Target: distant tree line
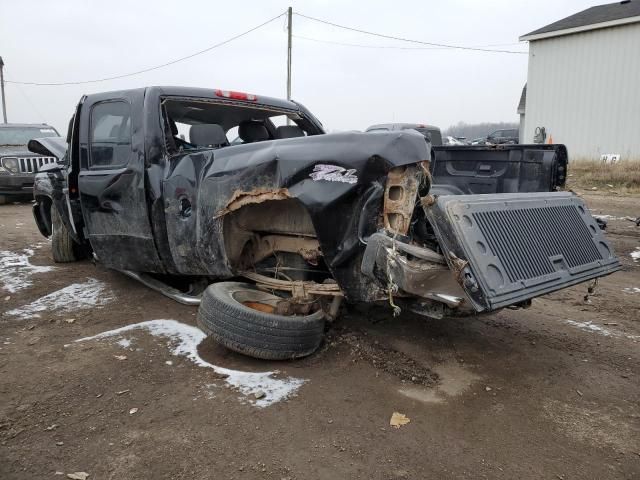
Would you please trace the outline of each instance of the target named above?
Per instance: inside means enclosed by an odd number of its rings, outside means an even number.
[[[464,137],[469,140],[481,137],[485,137],[490,133],[496,130],[505,129],[517,129],[520,125],[516,122],[499,122],[493,123],[489,122],[473,124],[469,124],[461,121],[454,125],[449,127],[442,132],[443,136]]]

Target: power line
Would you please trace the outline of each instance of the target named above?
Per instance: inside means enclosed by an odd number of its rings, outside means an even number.
[[[293,12],[296,16],[342,29],[379,37],[389,39],[411,43],[444,48],[466,50],[496,53],[521,54],[527,54],[527,52],[508,50],[494,49],[448,44],[429,42],[411,39],[389,35],[373,32],[357,28],[342,25],[299,13]]]
[[[293,35],[293,37],[304,40],[316,42],[343,46],[376,49],[386,49],[409,50],[450,50],[450,47],[407,47],[387,45],[371,45],[334,41],[303,36],[297,35]],[[478,48],[498,46],[507,46],[518,45],[521,43],[517,42],[516,43],[498,44],[475,46],[472,48]]]
[[[280,14],[250,29],[218,43],[199,51],[178,59],[170,61],[166,63],[130,73],[97,79],[81,81],[65,82],[52,82],[46,83],[5,80],[6,83],[25,85],[48,86],[77,85],[95,83],[124,78],[144,73],[166,67],[200,55],[227,44],[239,38],[249,34],[284,16],[286,12]]]

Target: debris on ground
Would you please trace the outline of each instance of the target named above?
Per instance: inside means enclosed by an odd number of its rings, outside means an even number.
[[[375,368],[382,370],[397,377],[401,380],[418,385],[432,386],[438,383],[439,377],[437,373],[417,362],[405,353],[382,344],[377,341],[371,341],[364,336],[354,332],[348,332],[340,335],[335,341],[346,344],[351,347],[351,354],[356,360],[365,360]]]
[[[410,423],[410,419],[405,415],[401,413],[397,412],[393,412],[393,413],[390,420],[390,426],[399,429],[400,427]]]
[[[114,359],[115,358],[120,361],[122,361],[127,360],[127,356],[125,355],[114,355]]]
[[[134,408],[136,407],[129,409],[129,414],[132,415],[138,412],[138,408]]]
[[[68,474],[67,473],[67,478],[74,480],[86,480],[89,476],[89,474],[85,472],[76,472]]]

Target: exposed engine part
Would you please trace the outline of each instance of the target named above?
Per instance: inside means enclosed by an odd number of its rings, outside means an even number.
[[[415,206],[419,186],[424,176],[423,170],[418,165],[410,165],[391,169],[388,174],[384,195],[383,218],[383,224],[384,228],[394,233],[402,235],[407,235]]]
[[[378,281],[386,286],[388,294],[392,295],[389,302],[393,302],[393,295],[400,297],[412,295],[444,304],[452,308],[462,307],[465,303],[466,296],[461,286],[451,272],[443,256],[429,249],[405,243],[396,238],[391,238],[384,233],[378,232],[370,237],[361,265],[361,270],[365,275]]]

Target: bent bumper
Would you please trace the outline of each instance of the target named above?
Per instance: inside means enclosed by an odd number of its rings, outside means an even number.
[[[444,257],[431,250],[413,245],[408,244],[388,236],[383,233],[374,233],[368,240],[361,266],[362,273],[370,278],[375,279],[388,289],[401,296],[414,296],[442,303],[451,308],[457,308],[468,302],[467,297],[463,289],[456,281]]]

